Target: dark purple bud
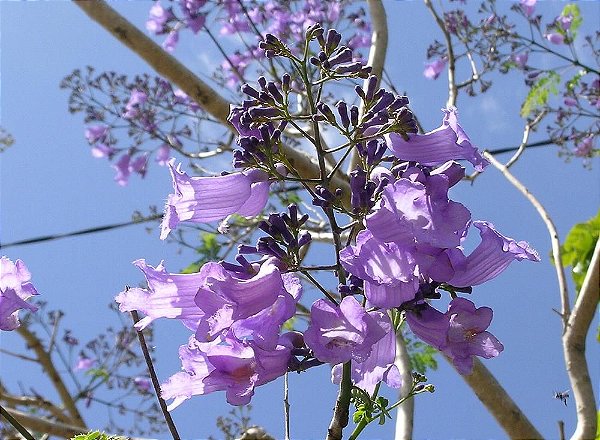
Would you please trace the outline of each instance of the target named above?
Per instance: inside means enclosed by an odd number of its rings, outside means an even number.
[[[364,91],[359,85],[355,86],[355,92],[364,100],[362,101],[366,100],[366,97]]]
[[[242,94],[243,93],[256,99],[259,99],[259,93],[258,91],[248,84],[243,84],[241,87]]]
[[[275,100],[266,92],[263,91],[259,93],[259,101],[266,104],[275,105]]]
[[[322,63],[328,60],[327,54],[325,52],[321,51],[320,51],[318,55],[318,60],[319,58],[320,63]]]
[[[358,124],[359,114],[359,110],[357,106],[353,105],[350,109],[350,118],[353,126],[357,126]]]
[[[361,201],[364,197],[363,194],[365,191],[365,187],[367,180],[367,174],[362,168],[358,168],[350,173],[351,199],[351,204],[353,208],[360,208],[362,204],[361,205]]]
[[[366,99],[369,103],[372,100],[376,91],[379,79],[378,78],[378,77],[373,75],[369,77],[367,87],[366,94],[365,92]]]
[[[311,242],[311,236],[309,232],[305,232],[301,234],[298,241],[298,247],[300,248]]]
[[[340,116],[342,124],[345,128],[349,128],[350,122],[348,113],[347,104],[343,101],[339,101],[336,105],[337,111]]]
[[[258,250],[256,247],[243,244],[238,246],[238,253],[241,254],[255,254],[259,251]]]
[[[287,73],[285,73],[282,77],[282,90],[286,93],[289,91],[290,87],[291,80],[291,76]]]
[[[407,106],[409,104],[409,100],[408,97],[404,96],[399,96],[398,98],[397,96],[389,107],[389,111],[393,112],[398,110],[403,107]]]
[[[338,65],[334,70],[335,73],[340,74],[344,74],[349,73],[351,74],[360,72],[363,67],[362,62],[358,61],[357,62],[342,64]]]
[[[279,116],[280,114],[279,110],[275,108],[267,107],[254,107],[249,110],[248,114],[252,119],[261,118],[270,118]]]
[[[364,79],[368,78],[372,70],[372,67],[370,66],[365,66],[358,72],[357,77],[363,79]]]
[[[318,102],[320,103],[317,103],[317,110],[324,115],[328,122],[335,124],[336,121],[335,116],[332,111],[330,107],[326,104],[322,102]]]
[[[298,227],[298,209],[297,205],[291,203],[288,207],[289,216],[291,221],[291,225],[294,227]]]
[[[341,40],[341,34],[336,31],[337,30],[331,29],[327,32],[326,40],[326,44],[325,51],[328,53],[332,53],[339,44]]]
[[[261,88],[261,89],[265,90],[266,89],[267,81],[265,77],[264,76],[260,76],[257,81]]]
[[[329,57],[329,62],[331,66],[335,66],[339,64],[346,63],[348,63],[352,61],[352,54],[353,56],[352,50],[346,47],[342,46],[337,54],[330,58]]]
[[[313,56],[309,58],[309,61],[312,65],[319,66],[321,65],[321,61],[317,58]]]
[[[313,40],[320,32],[321,36],[324,32],[319,23],[316,23],[307,28],[307,29],[305,33],[305,39],[309,41]]]
[[[395,98],[393,94],[389,92],[385,92],[383,95],[371,109],[370,112],[376,113],[383,109],[388,107],[389,105],[393,103]]]

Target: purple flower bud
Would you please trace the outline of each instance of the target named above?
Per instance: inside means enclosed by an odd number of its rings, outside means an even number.
[[[328,60],[331,66],[335,66],[339,64],[351,62],[353,54],[351,49],[341,46],[339,52]]]
[[[427,64],[423,74],[426,78],[434,80],[438,78],[441,73],[444,69],[446,64],[446,59],[437,59]]]
[[[377,90],[378,81],[379,81],[378,77],[373,75],[369,77],[368,82],[367,89],[365,94],[365,98],[367,102],[370,102],[373,98],[374,95]]]
[[[358,126],[358,122],[359,110],[357,106],[353,105],[350,109],[350,118],[353,126]]]
[[[356,73],[360,72],[362,70],[363,66],[362,62],[358,61],[357,62],[347,63],[338,65],[334,70],[335,73],[340,74],[345,74],[350,73],[348,74]]]
[[[350,126],[350,121],[348,113],[347,104],[343,101],[339,101],[336,105],[337,111],[340,116],[342,124],[346,129]]]
[[[554,32],[550,33],[544,34],[544,37],[550,42],[554,44],[559,45],[564,43],[564,36],[559,33]]]
[[[242,94],[243,93],[256,99],[259,99],[259,92],[251,86],[248,84],[243,84],[241,87]]]
[[[327,53],[331,53],[336,49],[340,42],[342,37],[340,33],[333,29],[330,29],[327,33],[325,50]]]

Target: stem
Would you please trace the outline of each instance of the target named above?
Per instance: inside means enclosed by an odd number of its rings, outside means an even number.
[[[142,331],[136,330],[142,351],[146,362],[153,386],[167,425],[174,440],[181,440],[175,425],[167,408],[166,402],[162,399],[160,391],[160,385],[154,368],[152,359],[150,354]],[[130,312],[135,325],[140,320],[136,310]]]
[[[351,380],[351,362],[347,362],[343,365],[342,378],[340,384],[340,389],[334,410],[334,414],[328,429],[326,440],[341,440],[343,428],[344,428],[348,425],[349,417],[349,409],[351,394],[352,383]]]
[[[30,440],[35,440],[33,436],[28,432],[26,428],[21,425],[12,415],[1,406],[0,407],[0,415],[2,415],[25,439]]]
[[[400,328],[396,334],[396,357],[394,363],[398,367],[402,380],[403,385],[400,390],[399,396],[401,400],[405,399],[410,394],[410,390],[407,385],[412,382],[412,377],[410,363],[410,359],[402,333]],[[398,407],[395,431],[395,440],[409,440],[413,438],[414,410],[414,399],[407,399]]]
[[[287,371],[284,375],[284,408],[285,430],[285,440],[290,440],[290,406],[288,396],[289,398],[289,391],[288,374]]]

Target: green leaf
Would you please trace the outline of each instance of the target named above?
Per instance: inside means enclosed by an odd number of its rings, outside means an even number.
[[[128,440],[128,437],[118,436],[110,436],[106,434],[99,431],[92,431],[85,434],[80,434],[76,436],[71,438],[71,440]]]
[[[588,270],[596,243],[600,235],[600,210],[596,216],[586,222],[577,224],[570,230],[561,248],[561,262],[564,267],[571,266],[571,274],[577,291],[580,290]]]
[[[219,260],[219,253],[221,246],[215,233],[203,232],[200,235],[200,245],[195,249],[197,254],[201,257],[182,270],[183,274],[197,273],[206,262],[211,261]]]
[[[573,17],[570,28],[570,31],[573,39],[575,39],[577,31],[581,25],[583,21],[580,12],[579,7],[575,4],[567,4],[563,9],[561,13],[562,17],[566,17],[570,15]]]
[[[86,374],[91,376],[94,378],[100,378],[104,381],[108,380],[109,376],[109,374],[107,370],[103,368],[92,368],[88,370],[87,369]]]
[[[547,104],[550,94],[558,95],[558,85],[560,84],[561,78],[555,71],[541,73],[537,81],[533,85],[530,90],[522,105],[520,113],[523,118],[527,118],[534,110]]]

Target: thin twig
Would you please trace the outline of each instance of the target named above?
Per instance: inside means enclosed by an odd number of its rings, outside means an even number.
[[[560,420],[558,422],[559,436],[559,440],[566,440],[565,433],[564,425],[564,421]]]
[[[26,428],[19,423],[7,410],[0,406],[0,415],[2,415],[25,439],[30,440],[35,440],[33,436],[28,432]]]
[[[40,397],[24,396],[16,396],[9,394],[5,388],[0,383],[0,401],[6,402],[9,406],[16,407],[20,406],[29,407],[36,407],[34,408],[45,410],[49,412],[59,420],[61,420],[66,423],[70,422],[71,419],[57,406],[53,403]]]
[[[597,430],[597,405],[585,355],[586,341],[587,334],[594,317],[600,296],[600,240],[598,240],[584,281],[567,322],[566,331],[563,335],[563,349],[567,371],[570,381],[577,412],[577,428],[571,439],[586,439],[595,437]],[[554,263],[562,267],[560,259]]]
[[[140,344],[152,383],[162,412],[169,430],[174,440],[181,440],[172,418],[167,408],[166,402],[164,400],[161,395],[160,388],[160,384],[155,371],[151,355],[150,354],[142,331],[136,330]],[[135,326],[140,319],[136,310],[130,312]]]
[[[410,384],[412,384],[412,373],[409,356],[404,338],[400,329],[396,332],[396,356],[394,363],[399,370],[402,380],[402,386],[399,395],[399,400],[404,399],[411,392]],[[413,438],[414,412],[414,398],[408,398],[397,408],[397,416],[395,428],[395,440],[410,440]]]
[[[285,440],[290,440],[290,415],[289,392],[289,388],[288,375],[287,371],[284,375],[284,409],[285,431]]]
[[[55,367],[50,355],[46,351],[37,337],[33,332],[29,331],[24,324],[16,329],[16,332],[23,337],[29,348],[34,351],[40,364],[56,390],[64,406],[71,416],[74,424],[80,427],[80,429],[86,430],[86,425],[79,411],[76,406],[75,401],[72,396]]]
[[[456,104],[458,93],[455,77],[455,57],[451,37],[446,27],[444,22],[437,13],[430,0],[424,0],[425,5],[430,11],[443,34],[446,42],[448,57],[448,89],[449,87],[447,105],[448,107],[455,106]]]
[[[534,119],[533,121],[527,123],[523,132],[523,135],[521,143],[515,153],[511,158],[505,165],[507,169],[511,167],[518,160],[525,150],[526,146],[527,146],[531,130],[542,120],[546,113],[545,111],[541,111]]]
[[[562,263],[559,236],[555,226],[550,216],[541,203],[531,193],[510,171],[490,154],[484,151],[483,156],[506,177],[506,179],[526,197],[534,207],[544,222],[549,232],[552,246],[552,253],[554,261],[560,293],[561,301],[561,312],[563,320],[563,333],[566,331],[568,318],[569,320],[570,308],[568,289],[564,270]]]

